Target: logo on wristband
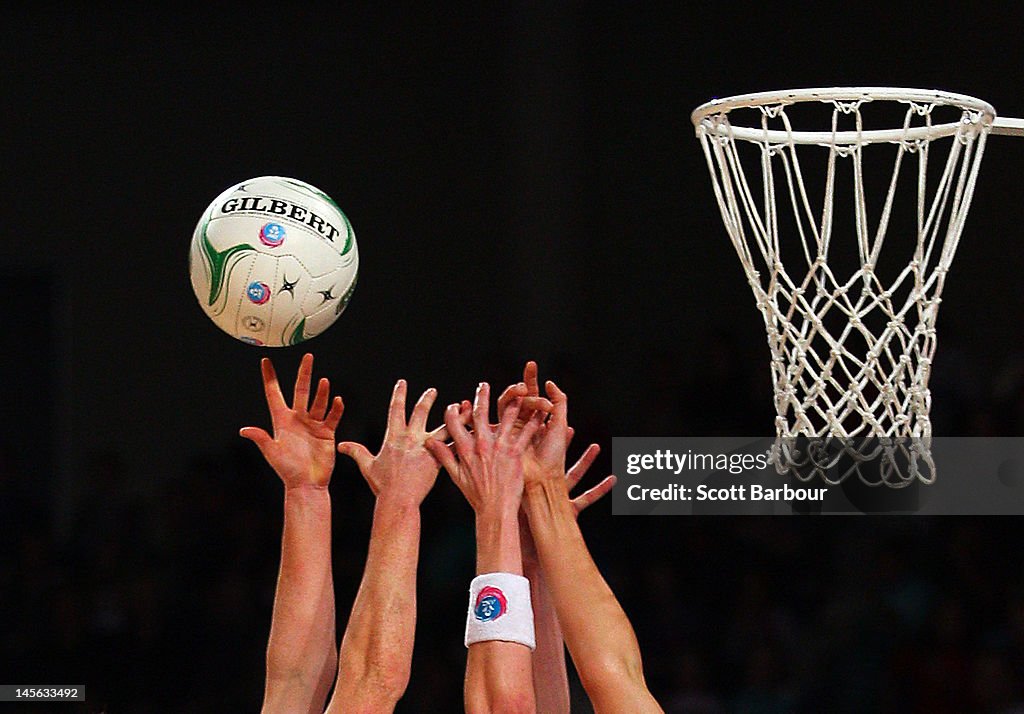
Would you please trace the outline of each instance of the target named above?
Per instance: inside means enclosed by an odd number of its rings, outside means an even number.
[[[497,619],[506,613],[508,609],[507,600],[503,592],[499,588],[491,586],[486,586],[480,590],[476,598],[474,608],[474,615],[476,619],[484,622],[493,621]]]

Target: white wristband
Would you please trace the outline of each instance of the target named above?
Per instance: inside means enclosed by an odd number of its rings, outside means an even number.
[[[529,580],[521,575],[500,572],[477,575],[471,583],[465,638],[466,647],[478,642],[496,640],[518,643],[527,646],[532,651],[536,646]]]

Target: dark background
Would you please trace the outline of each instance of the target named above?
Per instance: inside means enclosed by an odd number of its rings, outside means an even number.
[[[267,422],[258,375],[259,351],[226,337],[198,310],[186,274],[187,243],[200,212],[224,187],[259,174],[294,176],[324,189],[343,207],[358,233],[360,284],[340,323],[308,345],[348,405],[339,436],[378,445],[390,386],[404,376],[414,392],[436,385],[442,404],[469,396],[479,380],[509,384],[529,357],[570,393],[578,447],[616,435],[771,434],[773,414],[763,327],[721,223],[688,113],[711,97],[770,89],[851,84],[936,87],[982,97],[1008,116],[1024,115],[1020,8],[919,9],[755,10],[717,5],[647,7],[513,3],[495,7],[224,6],[197,11],[51,5],[2,11],[2,279],[0,483],[0,683],[85,683],[93,711],[256,711],[281,533],[280,486],[237,428]],[[613,518],[605,502],[581,521],[595,558],[634,621],[652,690],[669,711],[1005,711],[1024,704],[1024,598],[1017,519],[833,518]],[[944,297],[933,389],[937,434],[1021,434],[1022,404],[1020,213],[1024,141],[991,139],[971,214]],[[412,682],[399,711],[456,711],[461,708],[463,595],[473,568],[472,514],[444,475],[424,506],[419,626]],[[335,580],[342,628],[362,570],[372,503],[353,465],[341,461],[334,476]],[[302,349],[271,352],[284,381],[291,381]],[[607,452],[589,479],[608,470]]]

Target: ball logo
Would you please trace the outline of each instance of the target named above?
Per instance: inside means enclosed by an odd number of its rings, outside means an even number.
[[[476,619],[484,622],[493,621],[497,619],[506,613],[508,609],[507,600],[503,593],[498,587],[488,586],[481,589],[476,598],[474,606],[474,615]]]
[[[260,305],[265,303],[270,299],[271,293],[269,286],[263,282],[255,281],[248,285],[246,292],[247,297],[252,303]]]
[[[256,346],[262,346],[264,343],[258,339],[246,335],[238,336],[238,339],[248,344]]]
[[[270,247],[275,247],[279,246],[284,242],[286,233],[284,228],[280,224],[274,223],[267,223],[260,229],[259,238],[262,243]]]

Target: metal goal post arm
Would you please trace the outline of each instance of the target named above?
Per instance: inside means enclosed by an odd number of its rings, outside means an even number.
[[[1018,118],[1011,118],[997,117],[994,121],[991,130],[991,134],[1024,137],[1024,119]]]

